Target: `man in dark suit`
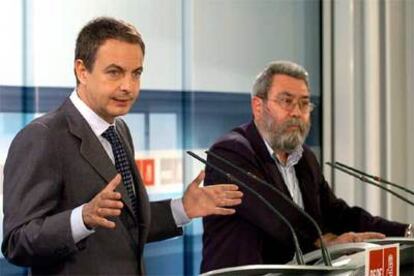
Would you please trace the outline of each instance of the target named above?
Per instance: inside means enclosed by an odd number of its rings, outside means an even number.
[[[42,274],[90,275],[94,274],[135,275],[144,273],[141,261],[144,244],[149,241],[161,240],[181,234],[181,226],[192,218],[213,214],[223,215],[234,214],[234,209],[226,208],[240,203],[241,193],[235,185],[220,185],[216,188],[198,186],[203,178],[203,172],[189,185],[182,199],[149,203],[146,192],[134,163],[134,149],[130,133],[125,123],[118,117],[127,114],[138,96],[145,49],[141,36],[132,25],[110,18],[99,18],[90,22],[82,29],[77,38],[74,64],[77,81],[77,87],[66,101],[56,110],[35,120],[18,133],[11,145],[4,169],[4,236],[2,250],[6,258],[14,264],[31,267],[31,274]]]
[[[310,113],[313,108],[310,98],[307,72],[299,65],[289,62],[273,62],[257,78],[253,87],[251,106],[253,115],[253,121],[238,127],[222,137],[212,146],[210,150],[273,185],[289,197],[315,219],[324,233],[323,239],[328,244],[360,241],[371,238],[382,238],[386,235],[402,236],[408,227],[407,225],[388,221],[379,217],[374,217],[359,207],[349,207],[343,200],[336,198],[321,173],[321,169],[312,151],[303,144],[310,128]],[[284,264],[292,259],[294,251],[291,233],[285,224],[262,202],[246,190],[241,206],[236,207],[237,214],[227,218],[215,216],[203,218],[204,231],[203,238],[203,257],[201,267],[202,272],[221,268],[251,264]],[[296,210],[273,191],[264,185],[252,180],[210,155],[208,160],[241,180],[258,192],[275,208],[287,218],[296,230],[302,250],[306,252],[316,249],[320,242],[313,226]],[[229,180],[207,166],[205,186]]]

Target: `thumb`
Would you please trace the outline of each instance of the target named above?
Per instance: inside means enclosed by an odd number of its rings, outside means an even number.
[[[191,185],[193,186],[197,186],[197,188],[204,179],[205,175],[205,174],[204,170],[202,170],[198,175],[192,182]]]
[[[107,185],[104,189],[106,191],[112,191],[110,192],[114,191],[121,182],[122,179],[120,174],[118,173]]]

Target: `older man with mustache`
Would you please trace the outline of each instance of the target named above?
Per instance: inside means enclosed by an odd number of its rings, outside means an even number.
[[[272,184],[313,217],[319,225],[324,234],[323,238],[328,245],[337,243],[356,242],[371,238],[382,238],[386,235],[403,236],[407,225],[389,221],[379,217],[374,217],[360,207],[351,207],[335,196],[321,173],[320,167],[314,154],[304,143],[310,129],[310,114],[314,107],[310,98],[308,74],[300,65],[284,61],[270,63],[254,82],[251,105],[254,120],[238,127],[222,137],[209,150]],[[292,259],[294,252],[292,237],[285,224],[277,217],[256,197],[246,190],[243,203],[237,207],[235,216],[225,218],[216,216],[204,218],[203,251],[202,272],[227,267],[252,264],[282,264]],[[241,174],[222,162],[209,155],[209,161],[243,181],[258,192],[290,221],[297,232],[302,249],[305,253],[315,249],[321,244],[314,227],[298,211],[269,188]],[[230,181],[207,167],[205,185]]]

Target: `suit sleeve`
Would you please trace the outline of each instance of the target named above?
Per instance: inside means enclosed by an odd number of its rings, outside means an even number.
[[[321,202],[321,206],[323,214],[323,220],[326,232],[332,232],[336,234],[339,234],[351,231],[357,232],[372,231],[380,232],[388,236],[403,236],[407,225],[387,220],[378,216],[374,216],[365,210],[359,207],[351,207],[343,200],[336,197],[327,183],[324,179],[322,179],[320,188]]]
[[[149,233],[147,242],[150,242],[162,240],[174,237],[182,234],[182,228],[177,226],[174,220],[171,209],[170,200],[166,200],[162,201],[150,202],[151,208],[151,221]]]
[[[37,123],[32,123],[21,131],[12,142],[4,168],[4,237],[2,245],[2,251],[7,259],[16,265],[29,266],[47,264],[49,265],[55,261],[61,260],[78,249],[74,243],[71,232],[70,219],[71,210],[59,210],[59,204],[62,190],[61,169],[59,158],[56,154],[58,145],[57,137],[52,135],[51,130],[44,125]]]
[[[317,205],[319,210],[318,213],[321,214],[321,220],[320,222],[324,232],[331,232],[336,234],[340,234],[351,231],[357,232],[374,231],[383,233],[389,236],[402,236],[407,225],[387,220],[377,216],[372,216],[369,212],[357,206],[351,207],[342,199],[336,197],[332,190],[322,175],[319,164],[314,154],[306,147],[303,158],[306,160],[305,164],[309,166],[307,170],[312,172],[314,181],[317,188],[316,193],[319,196],[314,200],[318,200]]]

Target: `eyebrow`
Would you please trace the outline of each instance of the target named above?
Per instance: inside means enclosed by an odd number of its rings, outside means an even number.
[[[127,71],[124,68],[118,65],[113,63],[113,64],[108,65],[105,69],[105,70],[112,69],[116,69],[121,71],[123,72]],[[141,73],[143,71],[143,67],[141,66],[133,70],[133,72],[137,72]]]
[[[291,92],[287,91],[283,91],[279,93],[278,96],[282,96],[295,97]],[[305,99],[309,99],[311,98],[310,95],[305,95],[307,96],[301,96],[298,98]]]
[[[115,68],[120,70],[124,70],[122,67],[116,64],[112,64],[108,65],[105,69]]]

